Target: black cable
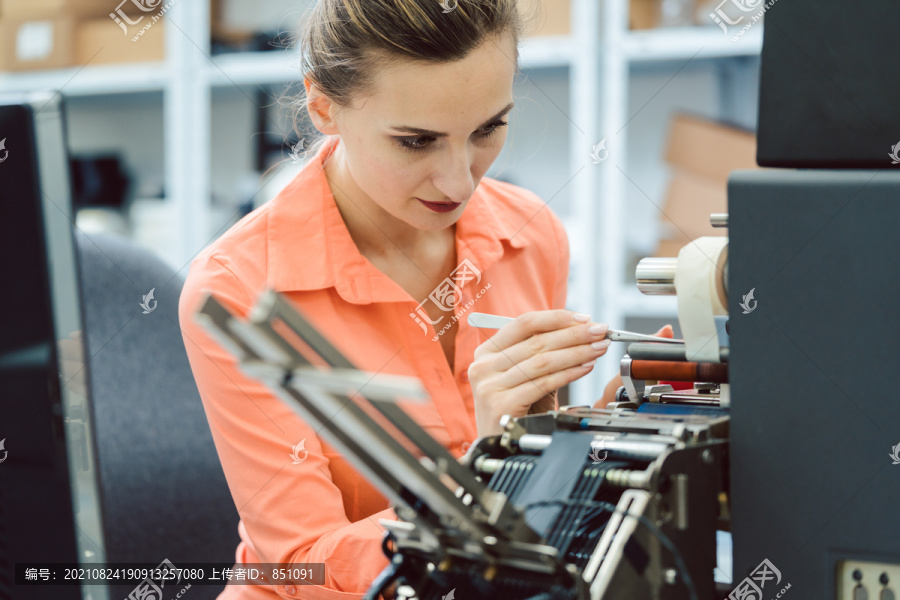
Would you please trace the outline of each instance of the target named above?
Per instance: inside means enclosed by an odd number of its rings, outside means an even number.
[[[362,600],[377,600],[379,596],[383,594],[388,587],[397,579],[399,569],[402,561],[396,562],[392,560],[390,564],[374,579],[367,592],[362,598]]]
[[[657,538],[662,545],[672,554],[676,568],[681,575],[685,585],[688,589],[691,600],[698,600],[697,591],[691,577],[680,553],[671,540],[651,521],[643,515],[635,515],[620,509],[610,503],[602,501],[553,499],[526,504],[524,510],[537,506],[541,506],[553,504],[572,505],[587,505],[603,509],[612,512],[635,518],[653,535]]]
[[[393,549],[395,538],[391,532],[386,530],[384,533],[382,541],[381,548],[383,552],[388,559],[391,559],[395,553]]]

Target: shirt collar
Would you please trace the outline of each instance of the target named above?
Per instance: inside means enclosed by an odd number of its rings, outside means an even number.
[[[267,285],[278,292],[307,291],[334,287],[346,301],[356,304],[365,304],[380,301],[410,301],[410,297],[402,288],[381,272],[359,252],[337,208],[324,171],[324,163],[332,154],[339,139],[327,142],[290,184],[270,202],[267,233]],[[505,244],[513,248],[522,248],[528,244],[527,236],[517,235],[524,226],[517,226],[501,211],[496,199],[479,185],[458,221],[456,231],[457,263],[468,257],[483,272],[503,256]]]

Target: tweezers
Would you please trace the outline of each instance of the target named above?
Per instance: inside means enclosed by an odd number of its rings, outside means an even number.
[[[655,336],[619,330],[609,330],[605,337],[611,341],[631,343],[632,342],[658,342],[672,344],[684,344],[683,340]],[[489,329],[498,329],[510,322],[515,320],[514,318],[483,313],[469,313],[467,320],[468,324],[473,327]]]

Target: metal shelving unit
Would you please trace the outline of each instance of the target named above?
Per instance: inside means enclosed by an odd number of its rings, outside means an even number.
[[[642,62],[664,60],[669,61],[696,58],[724,58],[759,54],[762,44],[762,27],[751,29],[736,43],[727,38],[715,27],[694,27],[630,31],[624,37],[623,53],[630,62]]]
[[[650,64],[677,71],[688,61],[699,59],[726,59],[759,54],[763,28],[752,29],[737,43],[725,38],[717,27],[696,27],[632,32],[628,28],[628,0],[572,0],[571,36],[536,38],[522,42],[521,66],[526,73],[533,69],[563,68],[568,71],[569,107],[562,106],[569,120],[569,172],[559,175],[572,191],[571,214],[560,214],[569,231],[573,259],[569,298],[570,308],[589,314],[622,328],[626,318],[636,316],[675,316],[675,298],[649,298],[640,295],[632,285],[626,285],[627,240],[624,232],[628,134],[617,135],[629,121],[629,83],[635,66]],[[185,265],[217,236],[211,214],[211,121],[213,89],[234,86],[271,85],[296,81],[299,57],[291,51],[210,56],[209,4],[203,0],[181,1],[167,12],[166,60],[162,63],[101,66],[18,74],[0,74],[0,92],[61,88],[66,95],[97,96],[162,90],[166,195],[177,211],[178,253]],[[617,359],[603,360],[593,374],[571,386],[573,403],[593,402],[608,379],[617,371]],[[590,157],[592,146],[606,138],[611,160],[595,165]]]
[[[78,96],[104,95],[141,92],[162,91],[167,87],[170,79],[170,72],[165,63],[136,63],[124,65],[112,65],[77,67],[65,69],[16,73],[0,73],[0,91],[12,93],[30,92],[42,90],[64,90],[67,95]]]

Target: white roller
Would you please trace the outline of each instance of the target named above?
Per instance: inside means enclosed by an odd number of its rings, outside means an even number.
[[[687,359],[691,361],[706,362],[720,362],[718,332],[714,317],[718,315],[727,315],[727,300],[724,284],[724,271],[727,260],[728,239],[723,237],[704,237],[696,240],[682,248],[678,257],[678,264],[675,276],[675,287],[677,291],[678,313],[679,321],[685,341]]]

